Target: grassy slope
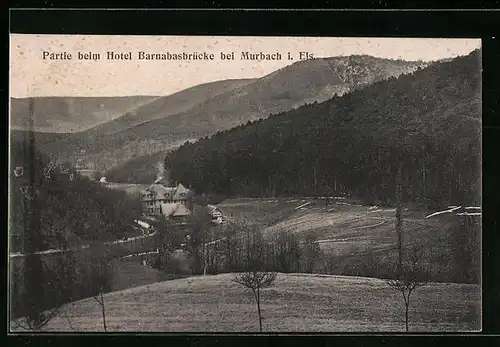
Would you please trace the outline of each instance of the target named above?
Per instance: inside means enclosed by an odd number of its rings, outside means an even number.
[[[114,272],[112,287],[112,291],[117,291],[135,287],[137,287],[154,283],[168,280],[173,278],[184,277],[182,276],[167,274],[161,271],[145,266],[140,263],[140,259],[136,258],[137,259],[115,259],[113,268]]]
[[[298,234],[303,239],[307,233],[313,232],[319,242],[321,248],[326,254],[338,257],[339,272],[343,267],[363,262],[372,263],[375,256],[380,261],[396,254],[397,235],[395,231],[395,210],[357,205],[330,205],[327,212],[323,204],[313,203],[298,210],[296,208],[305,203],[314,200],[306,198],[260,199],[239,199],[226,199],[219,207],[230,221],[245,221],[251,224],[258,224],[268,235],[283,230]],[[437,279],[447,278],[450,267],[454,261],[449,242],[450,235],[456,226],[453,217],[445,215],[425,220],[425,215],[430,214],[430,211],[411,207],[403,211],[403,220],[404,242],[407,247],[413,246],[423,250],[422,263],[432,276]]]
[[[404,331],[404,311],[400,293],[392,291],[382,280],[356,277],[290,274],[279,274],[274,287],[262,291],[262,310],[264,318],[264,331],[322,331],[326,332],[345,331]],[[258,331],[258,324],[253,296],[251,292],[232,282],[232,273],[214,276],[204,276],[168,281],[111,293],[105,295],[108,331],[218,331],[231,332]],[[458,284],[437,284],[433,283],[414,291],[410,316],[410,331],[471,331],[480,329],[480,291],[477,286]],[[90,298],[67,305],[65,309],[74,329],[78,331],[102,331],[101,308]],[[62,316],[51,321],[46,329],[52,331],[71,331],[67,320]]]

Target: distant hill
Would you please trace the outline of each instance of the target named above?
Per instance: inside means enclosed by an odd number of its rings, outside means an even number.
[[[85,164],[93,168],[101,162],[93,162],[89,164],[87,160],[87,152],[93,153],[103,151],[102,158],[116,158],[116,149],[121,150],[128,159],[128,153],[137,149],[141,153],[136,143],[127,144],[128,137],[113,136],[113,134],[153,119],[164,117],[180,112],[190,108],[206,99],[251,82],[251,79],[241,79],[212,82],[204,84],[187,89],[166,97],[134,97],[100,98],[34,98],[36,139],[39,147],[47,155],[76,164],[75,157],[80,156]],[[28,113],[28,99],[12,99],[12,130],[11,135],[14,140],[20,140],[24,138],[27,119],[23,119]],[[114,118],[88,129],[89,120],[83,114],[85,109],[92,110],[94,106],[102,104],[110,109],[119,109],[116,105],[121,106],[121,114],[114,114]],[[79,108],[72,118],[83,131],[74,132],[66,126],[67,133],[59,132],[67,123],[59,120],[69,117],[67,104],[75,104],[75,99]],[[152,150],[151,141],[146,141],[143,146],[148,154]],[[166,150],[168,146],[156,144],[156,150]],[[48,128],[50,123],[55,123],[57,127]],[[79,124],[77,120],[83,117],[84,121]],[[113,146],[114,139],[119,142]],[[105,105],[101,102],[106,102],[112,105]],[[107,134],[108,138],[101,138]],[[99,146],[101,140],[104,144]],[[111,143],[107,140],[111,139]]]
[[[120,117],[127,112],[132,112],[135,108],[148,103],[157,99],[159,97],[149,96],[136,96],[132,97],[39,97],[33,98],[34,102],[34,127],[36,131],[54,133],[72,133],[82,131],[113,120]],[[29,98],[11,98],[11,103],[10,107],[11,111],[10,119],[12,128],[18,130],[27,130],[29,111]]]
[[[157,98],[146,104],[139,106],[131,112],[126,113],[121,117],[100,125],[82,134],[91,137],[95,134],[103,135],[118,132],[155,119],[162,118],[184,112],[209,99],[232,90],[236,88],[244,86],[253,82],[253,79],[236,79],[232,80],[226,80],[207,83],[195,86],[170,95]]]
[[[321,103],[314,103],[258,121],[252,122],[181,147],[166,158],[166,166],[171,168],[171,178],[190,184],[197,190],[232,196],[321,195],[347,193],[370,199],[370,203],[393,204],[395,179],[398,166],[402,167],[405,200],[431,205],[480,203],[481,100],[480,87],[481,83],[480,52],[476,51],[467,56],[434,64],[415,73],[379,82],[368,87]]]
[[[212,82],[200,85],[166,96],[136,96],[114,97],[34,97],[34,128],[36,132],[50,133],[79,133],[83,136],[91,136],[95,134],[105,134],[123,130],[150,120],[186,111],[195,105],[219,94],[240,86],[250,83],[253,79],[238,79]],[[17,130],[28,130],[29,98],[11,98],[11,128]],[[54,140],[61,139],[54,136]],[[90,133],[85,131],[91,129]]]
[[[248,121],[267,117],[272,114],[292,109],[309,102],[320,102],[365,86],[377,81],[413,71],[427,63],[383,59],[366,56],[350,56],[308,60],[295,63],[259,79],[220,81],[194,87],[167,97],[148,99],[145,103],[128,108],[122,108],[122,115],[101,123],[92,128],[62,137],[54,137],[53,141],[40,142],[41,149],[46,153],[61,160],[75,161],[77,157],[89,168],[105,169],[120,165],[133,158],[175,148],[188,140],[194,140],[244,123]],[[24,114],[26,109],[13,110],[13,114]],[[61,107],[68,110],[64,101]],[[53,120],[47,118],[46,124]],[[13,108],[18,107],[13,102]]]

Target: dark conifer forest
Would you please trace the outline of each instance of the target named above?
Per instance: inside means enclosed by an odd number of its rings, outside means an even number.
[[[309,104],[294,110],[278,114],[203,138],[195,143],[187,143],[165,158],[166,167],[170,168],[172,179],[191,185],[199,192],[252,197],[260,196],[327,195],[342,194],[359,198],[368,203],[393,205],[396,172],[402,170],[403,186],[403,200],[434,208],[450,205],[480,203],[481,137],[481,51],[474,51],[470,55],[457,58],[449,62],[437,62],[414,73],[379,82],[366,88],[320,103]]]

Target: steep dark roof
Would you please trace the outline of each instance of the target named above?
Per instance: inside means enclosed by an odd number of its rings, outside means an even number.
[[[153,193],[153,199],[158,200],[162,199],[175,200],[186,200],[191,192],[190,190],[186,188],[181,184],[179,184],[175,187],[166,187],[161,184],[153,184],[147,188],[143,195],[147,201],[148,199],[147,195]]]

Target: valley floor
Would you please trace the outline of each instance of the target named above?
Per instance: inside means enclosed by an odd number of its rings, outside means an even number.
[[[258,319],[252,292],[233,282],[234,274],[192,277],[169,280],[158,271],[146,268],[132,261],[120,265],[120,275],[114,286],[115,291],[105,295],[107,328],[111,332],[258,332]],[[405,332],[404,305],[401,294],[390,288],[384,280],[374,278],[312,274],[279,274],[273,287],[265,289],[261,292],[264,332]],[[305,197],[276,199],[229,199],[218,205],[229,222],[246,222],[257,225],[266,233],[271,234],[283,230],[301,235],[314,231],[322,250],[335,256],[353,258],[337,258],[349,264],[364,257],[366,251],[386,253],[393,249],[396,241],[394,226],[395,214],[393,209],[346,202],[324,206],[317,200]],[[451,283],[431,282],[413,292],[409,316],[410,332],[468,332],[481,330],[481,289],[479,285]],[[447,269],[447,265],[439,263],[438,255],[446,253],[446,234],[453,230],[447,227],[447,217],[425,218],[430,212],[414,208],[404,209],[403,226],[407,236],[405,242],[423,247],[430,252],[425,261],[436,268],[435,273],[438,279]],[[67,304],[62,312],[43,329],[50,331],[103,331],[101,308],[94,299],[90,298]],[[132,190],[141,187],[137,185],[119,185],[123,189]]]
[[[278,274],[275,285],[262,291],[263,329],[269,332],[404,332],[404,305],[400,293],[391,290],[383,280],[358,277],[298,274]],[[224,274],[212,276],[199,276],[162,282],[105,294],[107,332],[258,332],[258,322],[255,302],[251,291],[231,281],[235,274]],[[481,307],[480,288],[475,285],[440,283],[431,283],[418,289],[412,295],[410,314],[410,332],[462,332],[477,331],[481,329],[480,313]],[[69,304],[64,307],[64,312],[50,322],[43,330],[49,331],[103,331],[101,307],[91,298]]]
[[[395,230],[395,209],[375,206],[364,206],[351,202],[338,202],[325,206],[316,198],[302,198],[256,199],[241,198],[237,199],[229,199],[218,205],[229,221],[242,222],[259,225],[265,233],[272,234],[281,231],[287,231],[303,237],[308,233],[314,233],[322,249],[330,254],[334,254],[338,256],[359,255],[366,251],[375,252],[382,252],[395,249],[397,238]],[[403,229],[407,244],[422,245],[430,243],[430,247],[443,246],[441,240],[445,238],[447,231],[447,216],[442,216],[426,219],[425,216],[433,212],[414,207],[403,209]]]

